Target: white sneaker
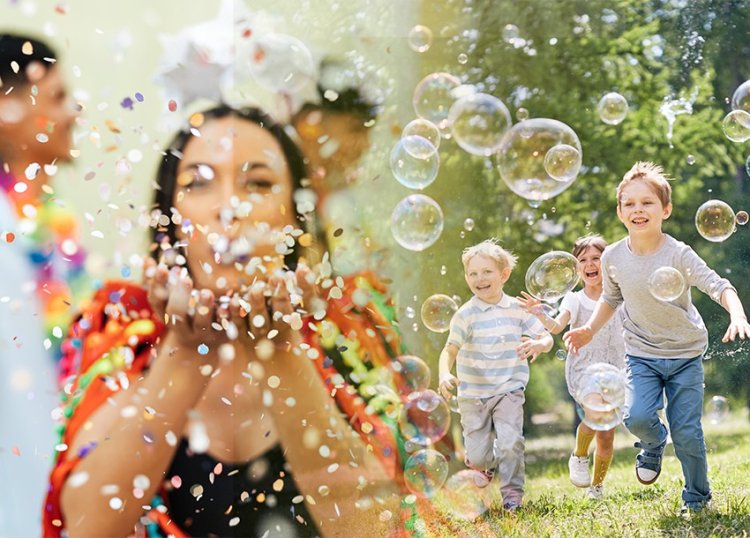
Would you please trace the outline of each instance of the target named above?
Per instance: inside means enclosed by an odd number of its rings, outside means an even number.
[[[569,474],[571,482],[578,487],[587,487],[591,485],[591,477],[589,471],[589,461],[588,457],[579,457],[571,454],[568,464],[569,466]]]
[[[602,483],[598,485],[591,485],[588,489],[587,494],[589,499],[594,500],[602,500],[604,495],[604,488]]]

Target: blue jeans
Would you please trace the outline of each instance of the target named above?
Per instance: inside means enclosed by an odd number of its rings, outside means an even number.
[[[707,475],[706,451],[701,421],[704,391],[703,385],[704,379],[702,356],[688,359],[666,359],[626,356],[628,381],[632,396],[632,404],[625,410],[624,423],[631,433],[641,440],[635,445],[650,452],[662,454],[667,438],[667,430],[656,413],[664,408],[664,394],[668,401],[667,416],[676,455],[682,466],[685,484],[682,494],[683,501],[689,505],[699,505],[711,499],[711,493]]]

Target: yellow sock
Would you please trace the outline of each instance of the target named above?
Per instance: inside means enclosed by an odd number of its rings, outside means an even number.
[[[590,445],[595,436],[595,431],[585,432],[582,430],[581,425],[579,425],[576,432],[576,446],[574,451],[574,455],[578,457],[587,457],[589,448]]]
[[[611,462],[614,456],[611,453],[607,459],[601,458],[597,452],[594,457],[594,471],[592,481],[592,485],[598,485],[602,484],[606,475]]]

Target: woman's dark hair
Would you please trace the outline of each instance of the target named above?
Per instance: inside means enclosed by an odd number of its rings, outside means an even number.
[[[6,89],[11,86],[27,84],[29,80],[27,76],[27,67],[34,62],[38,62],[48,68],[56,61],[58,55],[45,43],[29,36],[7,33],[0,33],[0,86]]]
[[[177,170],[182,154],[190,139],[194,136],[189,128],[178,132],[168,145],[157,171],[156,180],[158,187],[155,194],[154,207],[162,215],[169,217],[169,222],[166,226],[158,225],[153,229],[152,239],[158,247],[164,240],[174,247],[178,242],[176,227],[171,218],[177,181]],[[292,182],[292,195],[303,187],[302,182],[306,175],[306,170],[301,152],[285,131],[283,127],[262,111],[256,108],[247,108],[237,109],[224,104],[201,112],[204,122],[231,116],[254,123],[270,133],[278,142],[286,159]],[[285,256],[285,263],[291,269],[295,268],[300,255],[299,242],[295,242],[294,252]],[[292,203],[298,223],[304,223],[306,218],[298,212],[293,198]],[[158,260],[160,256],[160,247],[152,252],[153,257]],[[319,240],[314,230],[310,230],[315,240]]]

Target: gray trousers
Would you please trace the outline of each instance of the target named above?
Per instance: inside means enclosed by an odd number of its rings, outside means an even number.
[[[520,504],[523,498],[525,477],[524,469],[523,405],[525,401],[524,391],[520,389],[515,391],[486,398],[475,399],[459,398],[458,403],[461,419],[466,457],[466,466],[480,470],[497,470],[500,482],[500,490],[504,503],[512,501]]]

